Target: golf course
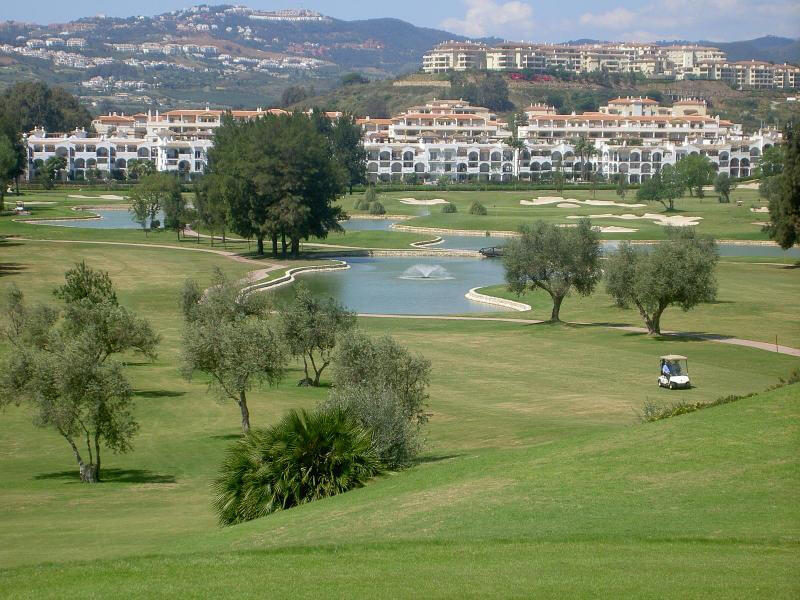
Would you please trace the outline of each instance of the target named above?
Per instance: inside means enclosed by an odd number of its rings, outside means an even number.
[[[66,442],[50,428],[34,426],[29,406],[11,403],[0,412],[0,598],[204,597],[271,598],[484,598],[488,597],[797,598],[800,593],[800,384],[792,373],[800,367],[800,257],[771,244],[761,225],[768,219],[757,189],[741,187],[723,205],[714,193],[677,199],[675,211],[618,197],[614,190],[452,191],[445,189],[380,193],[386,227],[354,228],[302,243],[300,258],[257,256],[253,242],[198,226],[191,231],[143,230],[136,224],[110,228],[36,223],[97,216],[96,210],[128,211],[126,191],[27,191],[19,198],[31,214],[0,216],[0,295],[16,285],[30,302],[56,303],[52,292],[78,262],[109,274],[121,305],[148,320],[160,338],[155,359],[123,353],[124,373],[132,384],[139,430],[128,453],[104,452],[102,483],[83,485]],[[357,328],[372,336],[388,335],[432,363],[423,450],[407,470],[384,470],[362,487],[222,528],[212,505],[212,486],[228,449],[243,434],[235,404],[216,400],[206,373],[184,378],[181,369],[184,322],[180,297],[187,278],[209,290],[216,269],[230,279],[262,283],[279,279],[292,268],[331,265],[334,258],[354,263],[340,272],[303,274],[297,280],[342,299],[353,276],[366,310],[358,309]],[[558,324],[549,322],[551,298],[540,290],[514,294],[503,281],[501,261],[477,255],[480,246],[502,245],[504,233],[538,221],[568,226],[587,216],[595,227],[627,227],[629,232],[600,231],[601,240],[645,242],[666,239],[666,226],[645,214],[691,218],[696,232],[742,249],[722,256],[716,266],[717,298],[686,311],[671,305],[661,319],[663,335],[648,335],[636,308],[619,308],[602,282],[591,296],[567,295]],[[292,360],[278,386],[258,385],[247,393],[253,428],[272,426],[289,409],[314,409],[332,390],[329,370],[323,373],[321,387],[302,385],[303,360]],[[474,286],[480,294],[527,304],[531,310],[512,311],[494,305],[427,314],[414,289],[446,284],[460,300]],[[657,387],[660,355],[687,356],[692,388],[674,391]],[[408,311],[385,313],[367,273],[382,270],[407,295]],[[395,275],[393,252],[409,262],[443,267],[443,281],[407,281]],[[645,405],[706,404],[731,395],[732,401],[648,423],[642,417]],[[501,275],[486,282],[459,279],[467,267],[446,260],[471,261]],[[352,223],[369,221],[355,193],[340,200]],[[447,247],[447,231],[476,234],[474,248]],[[293,284],[264,292],[277,308]],[[2,338],[0,356],[9,357],[16,349]],[[446,243],[420,248],[411,245],[438,237]],[[437,198],[456,205],[456,212],[443,213]],[[486,208],[486,216],[469,213],[476,200]]]

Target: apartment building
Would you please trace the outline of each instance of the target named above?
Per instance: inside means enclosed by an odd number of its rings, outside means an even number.
[[[701,60],[678,76],[683,79],[690,78],[717,80],[724,81],[736,87],[747,87],[759,89],[791,89],[800,87],[800,67],[787,64],[774,64],[756,60],[734,62],[716,59]]]
[[[470,105],[462,100],[436,100],[411,108],[389,119],[365,117],[359,120],[367,153],[367,178],[374,183],[411,179],[434,182],[443,177],[458,181],[548,180],[557,169],[572,179],[585,172],[596,172],[608,177],[623,174],[630,183],[640,183],[668,164],[673,164],[692,153],[707,156],[717,170],[735,177],[750,175],[765,148],[780,142],[780,133],[766,129],[747,137],[740,125],[709,115],[704,100],[684,99],[666,107],[646,97],[627,97],[614,99],[594,112],[564,115],[547,105],[531,105],[525,110],[527,124],[519,126],[515,140],[510,126],[489,109]],[[129,114],[100,115],[93,121],[94,135],[81,130],[55,135],[38,128],[26,136],[29,176],[36,165],[54,155],[66,158],[68,177],[81,180],[89,169],[100,171],[106,176],[125,173],[131,159],[152,160],[157,170],[189,175],[205,171],[215,129],[220,126],[224,111],[208,109]],[[286,114],[281,109],[232,110],[233,119],[254,119],[269,114]],[[595,153],[580,157],[574,150],[577,137],[593,140]],[[332,111],[325,116],[334,120],[341,115]]]
[[[778,65],[755,60],[734,62],[728,61],[724,52],[718,48],[693,45],[662,46],[651,44],[619,43],[587,44],[545,44],[505,43],[493,46],[469,42],[447,42],[436,46],[423,57],[423,72],[438,73],[484,69],[500,71],[529,70],[542,73],[547,71],[560,70],[573,74],[601,71],[612,73],[636,73],[652,78],[672,78],[679,79],[696,78],[726,81],[733,85],[760,89],[777,88],[791,89],[800,86],[800,67],[786,64]]]
[[[508,125],[486,109],[470,106],[462,101],[433,101],[427,105],[414,107],[390,119],[361,119],[368,159],[367,164],[368,179],[373,182],[397,181],[411,178],[421,181],[435,181],[442,177],[460,181],[489,180],[493,181],[546,180],[559,168],[570,179],[585,171],[611,176],[622,173],[630,183],[638,183],[650,177],[667,164],[673,164],[692,153],[707,156],[717,170],[735,177],[750,175],[764,149],[781,140],[778,131],[765,130],[748,137],[743,134],[741,126],[709,115],[704,100],[685,99],[665,108],[652,99],[628,97],[614,99],[598,110],[580,115],[559,115],[552,106],[532,105],[525,112],[529,123],[518,128],[518,144],[510,145],[512,133]],[[596,153],[582,158],[575,154],[576,138],[588,138],[594,142]]]

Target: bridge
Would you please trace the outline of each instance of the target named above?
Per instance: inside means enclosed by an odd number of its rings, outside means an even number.
[[[479,252],[482,256],[490,258],[497,257],[502,257],[504,250],[504,246],[495,246],[491,247],[480,248]]]

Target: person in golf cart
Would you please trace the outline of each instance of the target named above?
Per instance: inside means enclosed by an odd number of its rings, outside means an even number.
[[[688,374],[688,361],[685,356],[675,355],[666,355],[661,357],[661,372],[658,381],[659,387],[667,387],[670,389],[683,388],[687,388],[691,387]]]

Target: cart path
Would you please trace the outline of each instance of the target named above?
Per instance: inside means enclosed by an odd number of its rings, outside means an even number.
[[[67,240],[37,239],[9,236],[7,239],[29,242],[84,244],[109,245],[143,248],[152,248],[201,252],[215,254],[237,262],[262,267],[249,272],[243,281],[257,281],[264,278],[272,271],[288,268],[288,265],[272,262],[265,263],[264,261],[251,259],[230,251],[207,248],[199,248],[161,244],[146,244],[131,242],[99,241],[85,240]],[[263,267],[264,263],[270,266]]]
[[[145,244],[130,242],[67,240],[35,239],[9,236],[7,239],[32,242],[111,245],[144,248],[156,248],[211,253],[242,263],[260,266],[265,263],[228,251],[206,248],[195,248],[162,244]],[[718,334],[687,332],[663,331],[662,336],[689,337],[696,339],[746,347],[793,356],[800,357],[800,349],[772,343],[744,339]],[[360,313],[358,317],[371,318],[414,319],[505,322],[532,325],[544,323],[544,320],[495,317],[450,316],[444,315],[411,315]],[[264,267],[249,272],[246,281],[257,281],[266,277],[269,272],[289,267],[279,263],[269,263],[269,267]],[[633,326],[606,325],[607,328],[637,333],[647,333],[646,328]],[[592,325],[592,323],[566,322],[567,324],[582,325]]]
[[[718,334],[691,332],[663,331],[661,336],[670,337],[684,337],[757,349],[785,355],[800,357],[800,349],[772,343],[744,339]],[[486,321],[512,323],[527,325],[544,324],[545,320],[492,317],[481,317],[434,315],[409,315],[389,314],[359,313],[358,317],[369,318],[381,318],[404,319],[476,321]],[[607,328],[636,333],[647,333],[647,329],[642,327],[617,325],[603,325]],[[597,325],[592,323],[582,322],[564,322],[569,325]]]

